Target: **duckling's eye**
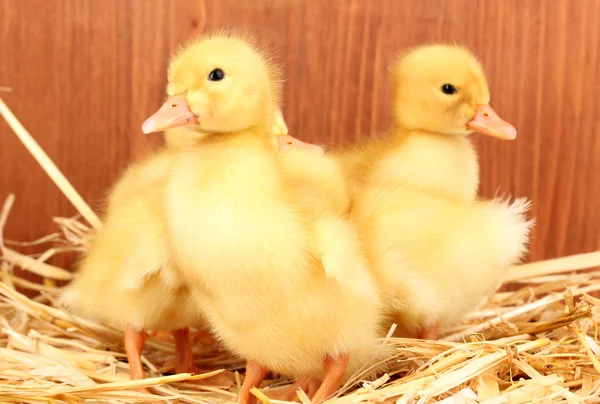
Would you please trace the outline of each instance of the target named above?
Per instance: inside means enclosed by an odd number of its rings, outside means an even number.
[[[209,73],[208,78],[209,81],[218,81],[222,80],[225,76],[225,74],[222,69],[216,68]]]
[[[457,91],[456,87],[455,87],[451,84],[447,84],[449,83],[442,85],[441,89],[443,93],[450,95],[455,94]]]

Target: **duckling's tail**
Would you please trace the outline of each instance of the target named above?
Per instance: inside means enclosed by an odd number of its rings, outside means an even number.
[[[487,229],[491,247],[488,252],[495,263],[501,267],[507,267],[518,263],[526,253],[531,229],[535,221],[527,218],[527,214],[532,204],[525,198],[519,198],[512,202],[510,200],[498,198],[494,200],[479,203],[481,213],[482,227]]]
[[[527,252],[530,230],[534,223],[526,217],[531,204],[523,198],[513,201],[499,199],[475,202],[472,206],[457,210],[455,219],[459,219],[450,231],[450,237],[446,239],[446,249],[442,257],[447,258],[446,264],[449,271],[444,278],[444,286],[438,284],[446,293],[446,300],[434,300],[443,305],[438,310],[440,326],[447,326],[457,320],[467,311],[471,310],[502,281],[507,268],[518,263]]]
[[[401,313],[398,324],[402,327],[402,334],[415,335],[421,328],[438,323],[443,328],[459,320],[462,315],[473,308],[500,283],[507,267],[517,263],[525,254],[533,221],[527,219],[527,215],[530,205],[524,198],[512,202],[500,199],[470,202],[434,197],[416,190],[405,198],[403,209],[396,209],[395,213],[381,219],[377,226],[396,236],[394,242],[383,243],[380,267],[388,269],[380,272],[382,287],[387,296],[392,296],[392,306],[397,313]]]

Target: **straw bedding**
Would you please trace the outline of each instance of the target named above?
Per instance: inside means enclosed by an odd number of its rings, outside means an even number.
[[[589,294],[600,289],[600,252],[514,267],[508,273],[509,283],[517,286],[516,291],[496,293],[439,341],[387,338],[382,341],[382,347],[394,355],[387,372],[374,382],[362,382],[359,375],[340,392],[337,402],[456,403],[600,402],[600,346],[597,342],[600,300]],[[14,199],[11,195],[5,203],[0,219],[0,247],[2,251],[0,296],[0,401],[32,403],[130,402],[230,403],[235,400],[237,385],[228,390],[215,387],[206,387],[188,382],[208,375],[169,375],[169,360],[173,359],[174,346],[168,335],[160,332],[148,339],[144,359],[149,378],[142,381],[130,381],[120,331],[71,314],[54,303],[59,289],[55,282],[71,280],[71,273],[46,262],[53,255],[85,251],[91,229],[76,219],[54,218],[59,232],[32,243],[49,247],[42,255],[31,257],[18,252],[20,244],[4,240],[2,232]],[[195,347],[198,361],[204,367],[215,369],[243,369],[243,363],[215,346],[198,343]],[[14,273],[16,267],[43,277],[44,283],[33,283]],[[262,387],[277,388],[291,381],[272,377]],[[151,394],[134,392],[132,387],[151,386]],[[40,293],[34,299],[22,293],[27,290]],[[305,403],[310,401],[300,392],[300,399]]]

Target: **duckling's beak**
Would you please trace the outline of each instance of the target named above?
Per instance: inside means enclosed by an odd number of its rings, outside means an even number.
[[[184,93],[176,95],[171,97],[161,106],[159,110],[147,119],[142,126],[142,131],[146,134],[165,130],[171,128],[188,125],[198,124],[199,122],[197,116],[191,111],[184,91]]]
[[[479,105],[476,107],[474,119],[467,123],[467,128],[473,131],[502,139],[513,140],[517,137],[517,130],[510,124],[500,118],[492,108],[487,105]]]

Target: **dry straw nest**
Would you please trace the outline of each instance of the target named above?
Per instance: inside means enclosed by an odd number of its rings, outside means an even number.
[[[506,283],[512,291],[495,293],[438,341],[386,338],[381,341],[382,348],[390,351],[392,358],[385,374],[375,381],[365,382],[357,374],[340,392],[334,402],[413,403],[442,402],[446,404],[479,403],[600,403],[600,346],[597,341],[600,300],[589,294],[600,290],[600,251],[514,267],[508,270]],[[71,314],[54,302],[60,290],[55,283],[70,280],[73,274],[46,262],[54,255],[85,251],[92,229],[77,219],[54,218],[58,232],[31,243],[10,242],[3,237],[3,230],[14,200],[12,196],[6,200],[0,216],[1,279],[0,284],[0,403],[158,402],[205,403],[234,403],[238,386],[228,390],[189,383],[193,379],[205,378],[223,369],[242,369],[244,364],[213,345],[195,344],[197,358],[203,368],[214,368],[215,372],[202,375],[183,374],[167,376],[169,360],[173,359],[174,345],[169,336],[161,333],[148,338],[143,358],[149,379],[130,382],[121,331]],[[21,140],[89,223],[99,225],[98,219],[1,101],[0,110]],[[29,257],[19,252],[20,247],[29,245],[49,246],[43,254]],[[16,268],[39,275],[44,281],[36,284],[17,275]],[[275,388],[289,384],[290,380],[271,377],[262,387]],[[150,387],[151,394],[132,391],[137,387]],[[299,398],[304,403],[311,402],[300,391]],[[258,397],[269,402],[259,390],[253,390]]]

